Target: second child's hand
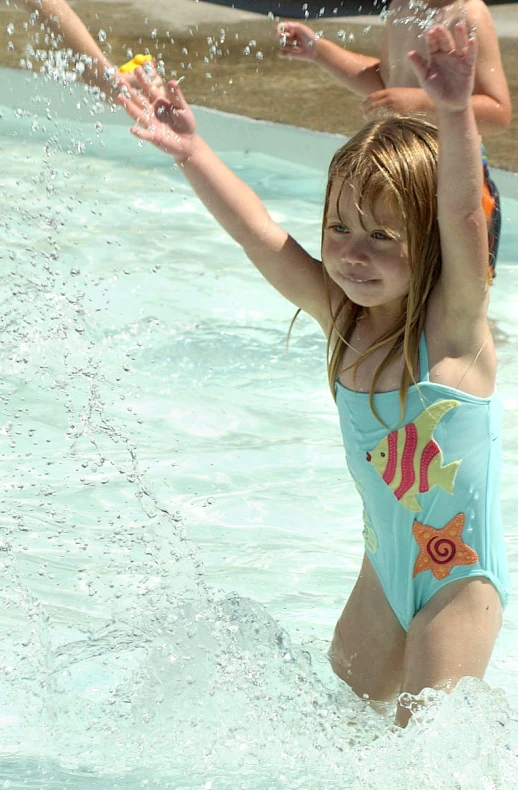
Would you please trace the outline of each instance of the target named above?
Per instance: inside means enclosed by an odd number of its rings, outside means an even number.
[[[280,45],[279,56],[289,59],[315,60],[317,55],[316,44],[318,37],[312,29],[302,23],[292,22],[283,22],[276,27]]]
[[[130,131],[138,138],[151,143],[172,156],[180,163],[191,156],[196,136],[196,121],[176,81],[171,81],[166,85],[164,98],[163,88],[158,87],[146,74],[142,68],[137,68],[134,73],[140,88],[138,91],[130,87],[125,89],[119,96],[118,101],[136,123]]]
[[[381,89],[372,93],[363,101],[361,106],[365,119],[369,120],[376,117],[380,112],[387,113],[394,113],[407,114],[430,111],[430,100],[421,88],[393,87]]]
[[[427,46],[427,60],[413,50],[407,54],[422,87],[435,104],[451,111],[463,110],[469,105],[474,85],[477,46],[475,38],[470,38],[465,24],[460,23],[455,26],[454,35],[444,26],[440,25],[433,28],[425,34]]]

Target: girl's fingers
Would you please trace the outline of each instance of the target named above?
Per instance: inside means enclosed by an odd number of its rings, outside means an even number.
[[[467,30],[465,24],[460,23],[455,25],[454,32],[456,53],[459,55],[463,55],[466,51],[468,46],[468,35]]]
[[[153,133],[137,125],[130,128],[130,133],[142,140],[152,142],[153,137]]]
[[[424,59],[418,52],[414,51],[409,51],[407,56],[413,68],[416,75],[421,81],[425,81],[428,71],[428,64]]]
[[[136,105],[134,101],[130,98],[123,94],[119,94],[117,101],[135,121],[140,117],[142,113],[142,109]]]
[[[462,22],[456,24],[453,30],[453,35],[445,25],[437,25],[426,33],[427,51],[429,57],[437,52],[454,53],[460,57],[465,57],[468,53],[474,56],[476,41],[474,38],[470,38],[466,24]]]
[[[163,95],[158,88],[152,77],[146,73],[145,69],[141,67],[137,67],[134,72],[135,75],[144,95],[151,104]]]
[[[129,99],[122,94],[119,93],[118,102],[126,111],[130,117],[144,128],[148,128],[155,119],[153,110],[147,103],[144,107],[138,97]]]
[[[429,57],[438,52],[443,52],[447,53],[455,51],[456,43],[448,29],[443,25],[437,25],[431,29],[427,31],[425,35],[426,39],[426,50]]]
[[[175,110],[182,110],[187,109],[188,106],[177,81],[172,80],[167,83],[166,89],[166,93],[168,100],[171,104]]]
[[[150,106],[149,102],[142,92],[126,84],[119,94],[119,96],[123,96],[126,100],[126,102],[139,108],[141,113],[150,111]]]
[[[476,58],[477,50],[477,43],[476,36],[470,36],[467,25],[464,23],[458,23],[455,28],[455,33],[457,49],[457,52],[463,56],[473,60]]]

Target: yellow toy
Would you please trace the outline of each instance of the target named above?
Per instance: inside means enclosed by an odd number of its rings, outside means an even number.
[[[119,68],[119,73],[132,73],[137,67],[141,66],[145,63],[155,61],[151,55],[136,54],[131,60],[124,64]]]

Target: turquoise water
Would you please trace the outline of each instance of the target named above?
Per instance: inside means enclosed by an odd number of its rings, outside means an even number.
[[[195,789],[338,788],[515,788],[518,767],[517,530],[518,387],[516,304],[518,300],[518,197],[504,197],[504,234],[491,308],[500,359],[499,385],[506,409],[503,507],[514,588],[486,683],[465,680],[452,695],[424,694],[418,724],[401,733],[391,727],[392,711],[376,715],[334,678],[324,657],[331,631],[354,582],[363,551],[358,498],[345,467],[337,417],[326,383],[324,339],[309,318],[298,319],[287,353],[285,336],[293,311],[261,278],[198,202],[170,161],[131,139],[124,119],[110,124],[93,104],[92,117],[81,123],[61,120],[44,102],[2,109],[2,229],[0,431],[3,494],[0,545],[3,653],[0,662],[0,786],[12,788],[184,788]],[[324,173],[263,155],[226,152],[225,158],[259,193],[275,218],[317,255]]]

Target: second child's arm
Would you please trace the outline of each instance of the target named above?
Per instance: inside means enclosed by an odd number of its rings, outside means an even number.
[[[349,51],[328,40],[318,36],[311,28],[300,23],[292,22],[285,22],[278,25],[278,33],[281,45],[280,56],[284,58],[304,60],[315,63],[344,85],[353,93],[363,98],[376,91],[383,89],[384,84],[380,75],[380,59]]]
[[[283,295],[297,306],[312,315],[326,329],[328,321],[327,297],[321,263],[310,256],[287,232],[274,222],[257,195],[227,167],[196,132],[195,119],[176,82],[172,81],[167,85],[167,99],[163,99],[150,83],[142,68],[135,71],[142,92],[130,91],[129,96],[121,94],[119,101],[137,124],[131,130],[134,135],[153,144],[173,157],[199,197],[215,218],[243,249],[265,278]]]

